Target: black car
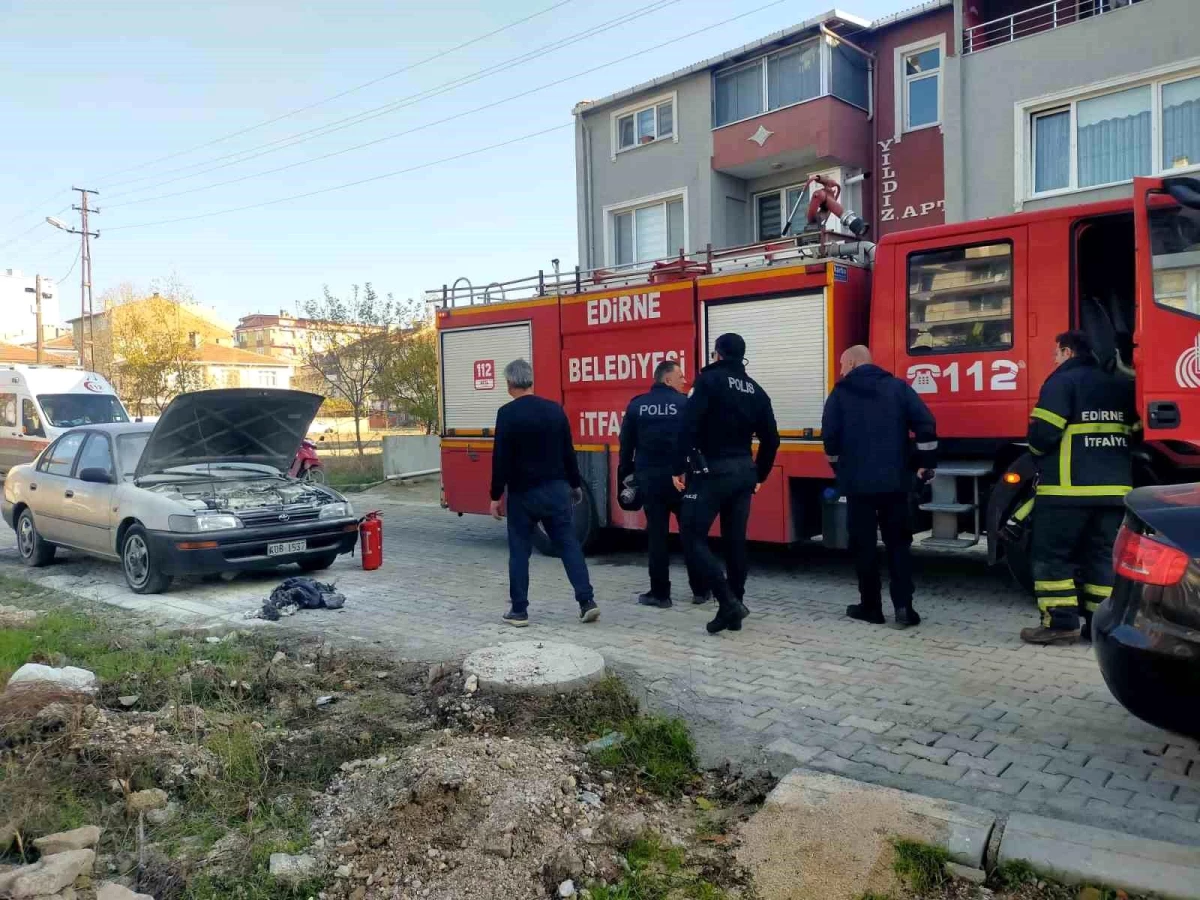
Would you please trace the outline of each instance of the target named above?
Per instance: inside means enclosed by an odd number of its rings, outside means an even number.
[[[1200,738],[1200,484],[1145,487],[1131,492],[1126,501],[1127,515],[1114,549],[1115,588],[1096,613],[1093,626],[1094,646],[1105,682],[1119,702],[1136,716],[1163,728]]]

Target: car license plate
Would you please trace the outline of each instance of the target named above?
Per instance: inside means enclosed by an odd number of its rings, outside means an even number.
[[[304,552],[307,548],[307,544],[306,540],[296,540],[292,541],[271,543],[267,544],[267,556],[273,556],[286,555],[299,552]]]

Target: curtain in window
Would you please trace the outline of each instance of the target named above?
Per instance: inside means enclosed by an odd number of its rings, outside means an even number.
[[[1162,89],[1163,170],[1184,166],[1200,164],[1200,77],[1164,85]]]
[[[634,261],[633,232],[633,216],[631,212],[613,216],[614,228],[614,241],[616,253],[616,265],[631,265]]]
[[[1132,179],[1136,175],[1149,175],[1152,169],[1150,90],[1147,86],[1079,102],[1077,108],[1078,186],[1084,187]]]
[[[1041,116],[1034,119],[1034,185],[1035,193],[1065,188],[1070,186],[1070,113],[1068,109],[1057,113]]]
[[[794,49],[769,57],[767,66],[768,104],[772,109],[814,98],[820,94],[821,79],[820,68],[820,51],[818,42],[804,44]]]
[[[760,64],[755,64],[749,67],[720,75],[716,79],[716,122],[718,126],[759,114],[763,111],[762,98],[762,73]]]
[[[665,218],[665,205],[661,204],[655,206],[640,208],[634,211],[636,223],[636,261],[640,263],[657,259],[667,255],[667,232]]]

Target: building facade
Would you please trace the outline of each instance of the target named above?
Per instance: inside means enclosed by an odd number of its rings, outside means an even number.
[[[795,208],[794,230],[805,227],[805,182],[812,174],[830,175],[844,186],[843,204],[864,216],[874,241],[894,231],[1129,195],[1133,176],[1200,171],[1200,18],[1196,0],[934,0],[872,22],[836,10],[658,79],[575,107],[579,260],[584,269],[627,266],[711,246],[725,248],[777,237]]]
[[[875,235],[944,221],[942,121],[947,57],[955,50],[952,0],[932,1],[874,23],[836,10],[686,69],[575,108],[580,266],[591,268],[629,265],[708,246],[731,247],[779,236],[796,208],[792,228],[803,229],[807,178],[828,175],[843,185],[842,203],[867,219]]]
[[[299,364],[314,352],[322,352],[331,346],[329,334],[334,328],[352,340],[383,331],[383,327],[366,325],[335,326],[331,323],[289,316],[282,309],[278,315],[264,314],[252,314],[241,318],[234,330],[234,339],[238,348],[291,361]]]
[[[947,215],[950,221],[969,220],[1027,210],[1129,196],[1133,176],[1189,172],[1200,168],[1200,10],[1191,0],[956,0],[954,33],[961,52],[947,60],[945,131]]]

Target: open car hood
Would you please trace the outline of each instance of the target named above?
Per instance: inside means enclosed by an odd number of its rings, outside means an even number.
[[[268,465],[286,473],[324,398],[319,395],[295,390],[232,388],[185,393],[174,398],[156,423],[138,463],[134,477],[157,474],[171,467],[235,462]]]

